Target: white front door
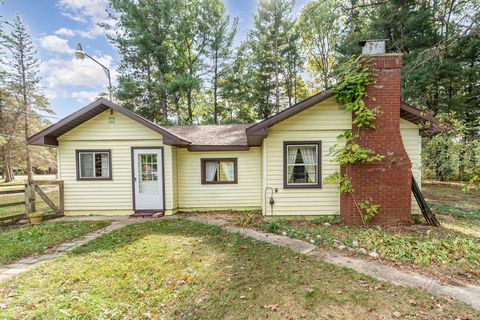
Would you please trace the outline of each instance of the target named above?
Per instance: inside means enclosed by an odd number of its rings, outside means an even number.
[[[160,211],[164,210],[163,172],[163,149],[159,148],[133,148],[133,166],[134,194],[135,198],[134,207],[135,211]]]

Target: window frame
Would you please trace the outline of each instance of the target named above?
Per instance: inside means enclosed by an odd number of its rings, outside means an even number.
[[[322,188],[322,166],[321,168],[322,160],[322,141],[284,141],[283,144],[283,186],[285,189],[292,188]],[[316,183],[288,183],[288,146],[317,146],[317,178]]]
[[[111,149],[77,149],[75,150],[76,162],[76,175],[77,181],[93,181],[112,180],[112,162]],[[80,154],[82,154],[83,153],[107,153],[108,155],[108,177],[81,177],[80,172],[81,174],[80,161]]]
[[[201,184],[204,185],[230,184],[238,184],[238,159],[236,158],[201,158]],[[234,180],[232,181],[207,181],[206,178],[206,163],[209,162],[223,162],[221,161],[228,162],[233,162],[234,164]]]

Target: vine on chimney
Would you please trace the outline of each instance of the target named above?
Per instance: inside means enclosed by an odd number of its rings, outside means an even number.
[[[355,204],[361,216],[363,222],[366,223],[374,218],[379,211],[380,205],[371,203],[367,198],[357,202],[354,195],[355,191],[351,180],[348,173],[348,166],[357,163],[370,163],[381,161],[384,157],[384,155],[379,154],[370,149],[363,147],[357,143],[360,136],[361,130],[374,130],[375,126],[373,122],[381,111],[377,108],[370,108],[365,104],[364,100],[367,96],[367,86],[375,82],[375,78],[372,72],[371,61],[367,60],[362,56],[350,58],[340,69],[340,81],[334,88],[337,101],[344,104],[347,111],[351,112],[355,115],[353,123],[359,130],[355,133],[350,129],[345,131],[337,138],[344,138],[346,143],[342,148],[336,145],[331,148],[330,152],[334,157],[336,162],[342,166],[346,166],[345,171],[341,173],[337,171],[325,178],[323,182],[332,184],[339,183],[339,191],[342,193],[351,193]]]

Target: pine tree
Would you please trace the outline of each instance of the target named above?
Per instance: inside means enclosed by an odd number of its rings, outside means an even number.
[[[33,174],[30,147],[26,141],[30,135],[30,114],[37,109],[47,109],[46,99],[39,99],[39,61],[36,57],[36,51],[30,36],[27,31],[24,23],[18,14],[14,19],[12,23],[10,23],[11,29],[9,37],[10,41],[9,72],[10,78],[9,80],[12,92],[23,114],[24,126],[26,171],[30,183],[33,179]]]
[[[281,66],[281,71],[283,78],[283,87],[288,100],[288,108],[295,104],[296,104],[298,99],[302,97],[302,92],[303,82],[301,79],[301,73],[303,70],[303,61],[299,46],[300,46],[300,34],[298,28],[294,27],[294,22],[290,22],[291,26],[289,27],[288,40],[287,44],[282,51],[281,56],[282,65]]]
[[[214,8],[214,12],[212,26],[213,27],[211,37],[208,48],[211,62],[212,85],[213,99],[213,123],[218,124],[218,119],[221,112],[219,108],[219,87],[226,75],[231,69],[229,65],[232,55],[232,43],[237,31],[238,18],[235,18],[231,24],[230,16],[226,14],[226,10],[224,5],[222,2],[218,2]]]
[[[192,123],[194,119],[194,96],[198,94],[203,84],[203,76],[208,73],[208,68],[207,61],[211,39],[217,25],[218,9],[223,6],[221,0],[183,0],[182,4],[178,13],[177,22],[175,26],[175,61],[178,72],[177,77],[183,81],[179,85],[183,90],[186,100],[186,123]]]
[[[262,118],[267,118],[274,112],[279,112],[281,108],[281,78],[283,62],[282,52],[287,48],[292,30],[291,13],[294,2],[293,0],[260,0],[257,6],[257,10],[253,17],[254,23],[254,27],[249,34],[248,42],[250,43],[252,50],[252,56],[254,72],[253,84],[253,98],[256,102],[257,115]]]
[[[5,90],[6,84],[5,82],[6,78],[6,71],[4,67],[7,44],[5,33],[3,29],[4,25],[4,21],[0,19],[0,90],[0,148],[1,152],[0,156],[2,160],[2,174],[5,182],[9,182],[14,179],[13,172],[11,165],[9,147],[9,143],[11,139],[10,131],[8,130],[7,124],[10,123],[9,115],[6,111],[6,104],[8,92]]]
[[[119,83],[116,94],[122,105],[144,116],[153,121],[164,123],[168,122],[168,100],[167,93],[168,81],[171,71],[171,63],[173,55],[173,27],[179,6],[179,0],[142,1],[134,2],[127,0],[110,0],[110,9],[109,14],[115,23],[111,25],[107,24],[102,25],[107,31],[108,38],[117,48],[121,57]]]
[[[231,68],[223,80],[220,88],[221,92],[221,96],[225,99],[225,111],[228,115],[227,118],[222,122],[227,123],[253,123],[256,118],[255,109],[255,105],[252,94],[254,85],[252,81],[253,77],[253,62],[251,45],[247,42],[242,42],[236,50]]]

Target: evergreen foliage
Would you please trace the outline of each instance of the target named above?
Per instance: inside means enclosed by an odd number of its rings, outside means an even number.
[[[26,139],[45,125],[39,116],[38,111],[52,113],[47,100],[42,94],[39,84],[39,62],[33,42],[21,17],[17,15],[12,21],[7,23],[9,30],[2,35],[3,58],[5,62],[2,66],[2,76],[0,80],[0,121],[3,137],[1,148],[2,167],[5,180],[13,180],[13,167],[20,168],[28,175],[28,179],[32,180],[33,166],[38,167],[46,162],[52,164],[53,154],[45,149],[32,152],[31,147],[26,143]]]

